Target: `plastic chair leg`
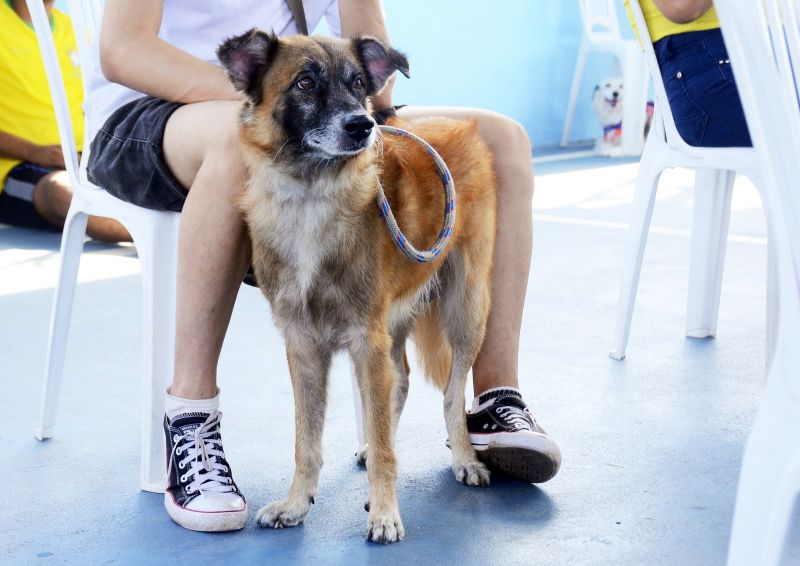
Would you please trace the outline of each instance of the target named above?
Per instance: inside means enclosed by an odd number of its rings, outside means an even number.
[[[40,440],[51,438],[53,434],[62,379],[64,362],[79,265],[84,243],[88,215],[83,212],[71,209],[66,220],[60,246],[60,265],[51,318],[44,383],[40,413],[35,436]]]
[[[686,336],[697,338],[713,337],[716,333],[722,280],[731,208],[731,201],[735,172],[722,170],[697,169],[695,180],[694,206],[686,326]]]
[[[136,241],[142,268],[144,317],[143,326],[143,383],[144,387],[142,443],[141,448],[141,490],[159,493],[165,490],[165,446],[163,430],[165,391],[172,378],[174,364],[177,246],[179,215],[175,213],[163,213]]]
[[[800,460],[797,449],[797,439],[800,435],[800,404],[796,396],[784,384],[784,380],[793,374],[781,374],[788,369],[795,374],[799,361],[795,357],[794,364],[777,368],[780,362],[776,359],[747,443],[740,475],[727,562],[729,566],[775,565],[779,564],[795,503],[800,492]]]
[[[767,247],[767,278],[766,289],[767,293],[766,302],[766,354],[765,359],[766,371],[766,375],[769,375],[774,357],[775,353],[775,344],[777,336],[777,331],[779,307],[778,277],[777,268],[777,262],[775,246],[771,236],[769,236]]]
[[[646,151],[641,163],[636,185],[632,214],[629,231],[628,244],[623,271],[613,348],[609,355],[618,361],[624,358],[628,339],[646,242],[653,211],[658,183],[662,170],[660,160],[649,158]]]
[[[570,130],[571,132],[577,101],[578,93],[586,62],[587,54],[585,46],[581,46],[576,65],[571,88],[564,128],[562,135],[561,144],[562,147],[568,145]]]
[[[355,419],[358,444],[359,449],[364,445],[365,441],[364,422],[363,403],[361,391],[354,368],[351,368],[351,373],[353,392],[353,396]]]
[[[623,110],[621,147],[623,155],[641,155],[644,142],[644,128],[646,115],[647,93],[649,78],[643,55],[639,47],[631,42],[628,48],[620,58],[625,90],[625,98]]]

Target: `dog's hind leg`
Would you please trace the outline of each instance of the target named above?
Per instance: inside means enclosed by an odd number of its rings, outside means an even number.
[[[392,439],[395,443],[400,418],[407,399],[409,388],[409,367],[406,355],[406,343],[410,328],[410,322],[403,322],[392,330],[392,342],[391,357],[395,370],[395,381],[392,391]]]
[[[325,417],[328,375],[331,359],[331,351],[308,337],[290,330],[287,334],[287,355],[295,401],[295,473],[287,498],[265,505],[256,513],[259,526],[277,528],[294,526],[302,522],[314,502],[322,461],[321,441]]]
[[[396,372],[396,381],[393,387],[392,400],[392,438],[396,440],[396,434],[400,418],[407,398],[409,386],[409,367],[406,357],[406,351],[405,347],[409,329],[409,323],[402,323],[392,330],[392,341],[391,356]],[[368,445],[366,441],[367,435],[367,420],[363,419],[365,441],[356,454],[356,458],[359,465],[366,465]],[[359,398],[363,405],[363,392]]]
[[[392,439],[396,441],[399,422],[402,413],[407,399],[409,388],[409,367],[406,355],[405,346],[406,340],[404,336],[401,342],[395,342],[392,352],[392,358],[394,362],[397,373],[397,380],[393,388],[392,421]]]
[[[399,512],[396,491],[396,460],[393,448],[393,415],[392,410],[394,390],[397,380],[395,367],[391,355],[392,339],[385,330],[385,317],[372,317],[373,327],[351,346],[351,352],[364,402],[365,427],[367,435],[367,469],[369,484],[369,510],[367,540],[385,543],[394,542],[403,538],[405,533]]]
[[[488,314],[489,300],[488,277],[482,277],[473,266],[468,265],[459,251],[453,251],[447,258],[445,285],[440,296],[439,313],[441,324],[452,347],[452,364],[450,378],[444,392],[444,413],[452,455],[452,469],[457,481],[468,485],[487,486],[490,482],[490,473],[487,467],[479,461],[471,444],[466,426],[465,405],[465,389],[467,376],[482,343]]]

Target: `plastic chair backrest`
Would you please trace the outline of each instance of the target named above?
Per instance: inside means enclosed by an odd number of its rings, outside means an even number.
[[[754,146],[763,165],[764,186],[759,188],[765,195],[764,202],[771,225],[769,229],[784,233],[773,234],[778,247],[787,243],[793,266],[791,279],[797,284],[800,279],[800,193],[797,189],[800,177],[800,20],[798,16],[798,0],[717,0],[715,3],[736,79]]]
[[[84,92],[88,92],[88,73],[85,71],[90,68],[91,58],[91,44],[96,38],[99,31],[97,18],[100,11],[100,0],[67,0],[67,5],[78,45],[78,51],[84,86]]]
[[[660,116],[663,122],[667,145],[688,155],[699,157],[702,152],[702,148],[696,148],[686,143],[677,130],[667,96],[658,62],[640,4],[638,0],[630,0],[630,7],[646,60],[653,82],[657,112],[656,119]]]
[[[68,100],[58,57],[53,38],[50,23],[44,4],[41,0],[26,0],[42,56],[49,87],[55,111],[61,145],[70,182],[76,192],[81,190],[82,185],[79,181],[79,161]],[[79,50],[78,54],[85,93],[87,88],[86,70],[89,68],[90,42],[96,30],[96,23],[99,6],[98,0],[68,0],[68,7]]]
[[[590,41],[595,40],[621,40],[621,36],[620,32],[615,0],[579,0],[584,30],[584,37]]]

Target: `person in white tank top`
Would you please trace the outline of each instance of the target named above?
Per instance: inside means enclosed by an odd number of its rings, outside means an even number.
[[[255,27],[274,30],[279,36],[299,31],[285,0],[106,0],[100,38],[95,50],[86,110],[92,137],[87,169],[89,179],[121,199],[154,209],[182,211],[179,242],[174,376],[166,397],[165,431],[168,449],[168,483],[164,505],[175,522],[193,530],[218,531],[241,529],[247,521],[247,503],[235,484],[221,445],[217,364],[237,292],[250,263],[250,245],[242,216],[235,202],[247,182],[238,133],[238,115],[242,100],[222,71],[213,52],[223,39]],[[475,119],[493,154],[498,181],[498,229],[492,278],[492,305],[483,346],[473,368],[474,401],[466,419],[473,444],[494,466],[527,482],[547,481],[560,467],[560,450],[535,421],[519,394],[518,359],[520,329],[531,256],[533,179],[531,145],[525,130],[517,122],[488,110],[404,107],[397,113],[406,119],[429,116]],[[330,31],[345,37],[368,33],[389,44],[381,0],[303,0],[309,31],[326,17]],[[376,112],[392,108],[392,80],[372,101]],[[202,453],[205,466],[194,465]],[[503,454],[515,454],[515,461],[504,459]]]
[[[193,0],[163,0],[163,13],[157,37],[199,59],[218,66],[215,49],[226,38],[256,27],[273,30],[278,36],[300,33],[286,0],[219,0],[212,2]],[[85,105],[86,116],[91,138],[112,112],[124,104],[142,96],[142,93],[105,79],[101,68],[99,52],[100,42],[93,42],[92,47],[91,67],[88,76],[89,90]],[[337,36],[341,34],[337,0],[306,0],[303,5],[309,30],[315,29],[324,18],[330,31]]]

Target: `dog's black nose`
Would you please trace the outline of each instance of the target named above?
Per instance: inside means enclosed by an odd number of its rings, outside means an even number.
[[[374,126],[374,121],[368,116],[364,114],[349,116],[344,123],[344,128],[350,138],[356,141],[361,141],[368,137]]]
[[[614,91],[612,94],[613,98],[618,98],[619,94],[617,91]]]

